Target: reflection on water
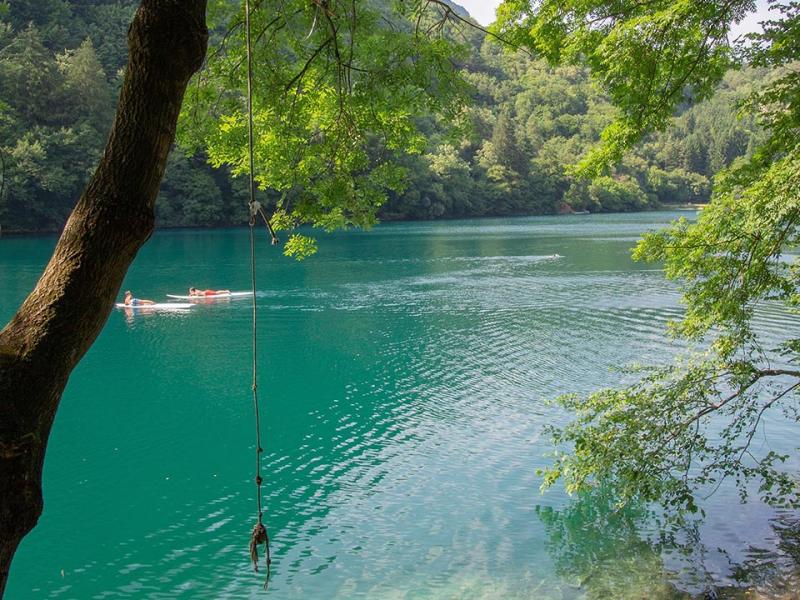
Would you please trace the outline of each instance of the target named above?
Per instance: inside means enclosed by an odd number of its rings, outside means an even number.
[[[747,590],[753,587],[765,597],[786,598],[797,598],[800,594],[800,519],[796,513],[780,512],[771,522],[774,533],[769,547],[761,548],[752,546],[748,547],[746,558],[738,563],[731,561],[732,578],[736,585],[729,586],[737,591]]]
[[[772,598],[797,598],[800,593],[800,521],[794,513],[780,512],[770,522],[775,544],[769,549],[747,546],[739,563],[731,559],[722,548],[708,548],[697,523],[657,528],[657,516],[637,506],[617,507],[612,493],[598,492],[581,497],[563,508],[541,507],[536,510],[547,532],[547,548],[560,575],[573,585],[578,597],[589,599],[633,599],[646,598],[667,600],[688,598],[719,599]],[[720,553],[728,559],[729,575],[722,581],[706,568],[711,554]]]
[[[529,598],[675,597],[754,584],[779,593],[777,573],[790,573],[796,557],[786,516],[758,503],[740,507],[734,493],[721,489],[707,507],[709,519],[697,529],[696,542],[661,540],[643,512],[615,514],[602,502],[572,504],[559,488],[540,496],[535,471],[548,460],[542,425],[563,423],[568,417],[545,402],[563,392],[584,392],[619,383],[613,365],[667,360],[678,348],[662,335],[666,322],[681,316],[676,289],[653,267],[630,262],[630,243],[644,230],[665,224],[674,214],[644,214],[396,224],[320,238],[320,255],[298,265],[267,246],[258,246],[261,391],[263,402],[267,521],[273,542],[273,578],[269,594],[277,598]],[[45,465],[45,511],[36,530],[24,541],[13,567],[7,598],[262,598],[261,577],[250,567],[247,546],[254,521],[252,408],[250,402],[250,302],[199,303],[185,314],[111,315],[102,334],[72,376],[57,417]],[[156,301],[198,282],[213,288],[247,289],[250,277],[246,230],[159,232],[144,246],[124,285]],[[54,243],[49,237],[0,239],[0,320],[5,320],[33,285]],[[773,449],[793,452],[798,429],[775,422],[768,441]],[[764,310],[759,326],[777,331],[796,326],[797,318]]]
[[[537,514],[544,525],[547,536],[547,547],[558,573],[572,585],[577,597],[592,599],[617,598],[650,598],[667,599],[688,597],[673,585],[675,574],[668,571],[662,557],[664,542],[648,540],[640,531],[640,527],[654,517],[639,506],[616,507],[613,494],[600,492],[582,497],[559,510],[552,507],[537,507]],[[680,549],[681,558],[699,551],[693,544],[681,546],[672,542],[670,549]]]

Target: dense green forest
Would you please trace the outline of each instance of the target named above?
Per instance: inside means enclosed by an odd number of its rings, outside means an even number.
[[[650,209],[665,203],[704,202],[709,198],[712,175],[758,144],[760,134],[751,119],[739,119],[733,109],[767,73],[756,69],[729,72],[714,99],[683,112],[669,131],[652,135],[610,175],[589,182],[570,177],[568,167],[585,153],[614,115],[613,109],[581,67],[550,67],[521,53],[509,53],[478,31],[467,28],[461,34],[472,51],[459,67],[471,87],[470,129],[455,133],[433,117],[421,124],[429,142],[425,153],[400,158],[408,173],[408,186],[402,194],[394,194],[379,212],[382,219],[425,219],[475,216],[545,214],[574,210],[619,211]],[[0,3],[0,154],[2,173],[0,224],[4,230],[59,230],[98,159],[108,132],[126,58],[125,34],[136,4],[127,0],[33,0]],[[171,154],[158,205],[158,223],[163,226],[243,224],[246,212],[245,186],[223,170],[210,167],[202,155],[188,157],[178,148]]]

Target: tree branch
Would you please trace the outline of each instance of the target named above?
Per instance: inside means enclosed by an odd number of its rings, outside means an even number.
[[[526,49],[515,44],[502,36],[483,27],[479,24],[473,21],[464,18],[453,11],[451,6],[440,0],[426,0],[426,4],[435,4],[443,8],[447,16],[453,19],[464,23],[470,27],[479,31],[518,51],[522,52],[528,56],[533,57],[532,53]]]

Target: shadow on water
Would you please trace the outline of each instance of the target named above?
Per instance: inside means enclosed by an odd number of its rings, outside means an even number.
[[[744,558],[737,562],[722,548],[711,548],[701,539],[701,520],[682,526],[658,526],[657,514],[640,506],[617,507],[613,495],[605,491],[584,495],[561,509],[537,506],[536,513],[546,532],[545,546],[557,572],[569,585],[576,598],[594,599],[712,600],[777,599],[784,600],[800,598],[800,518],[789,512],[780,512],[770,522],[774,538],[774,547],[767,549],[751,546],[744,551]],[[712,563],[721,557],[727,564],[728,577],[715,576],[720,566]]]

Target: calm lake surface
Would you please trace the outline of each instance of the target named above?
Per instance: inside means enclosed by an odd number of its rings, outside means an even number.
[[[667,321],[681,315],[678,292],[654,266],[634,264],[628,254],[638,235],[684,213],[637,214],[386,224],[371,231],[320,236],[320,255],[299,264],[283,257],[260,236],[258,299],[267,522],[273,542],[273,579],[267,596],[249,563],[248,540],[256,516],[253,477],[254,428],[250,392],[250,307],[247,299],[198,306],[186,313],[128,315],[115,309],[100,337],[73,374],[56,420],[45,464],[45,513],[16,556],[7,592],[8,599],[49,598],[670,598],[702,593],[710,584],[733,587],[763,580],[766,568],[792,568],[792,518],[756,503],[740,506],[733,491],[722,489],[708,502],[709,516],[697,539],[682,549],[658,542],[656,529],[637,513],[618,515],[601,502],[573,503],[558,487],[541,496],[535,469],[548,461],[542,426],[568,418],[545,401],[563,392],[585,392],[620,382],[611,366],[667,359],[679,349],[661,335]],[[166,293],[185,293],[189,285],[244,290],[249,286],[247,231],[243,230],[158,231],[139,254],[124,284],[140,297],[164,301]],[[49,237],[0,238],[0,319],[4,324],[35,282],[56,241]],[[794,449],[799,431],[776,420],[763,440],[776,450]],[[766,311],[760,320],[767,331],[799,326],[794,318]]]

